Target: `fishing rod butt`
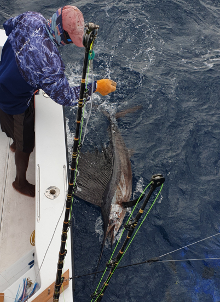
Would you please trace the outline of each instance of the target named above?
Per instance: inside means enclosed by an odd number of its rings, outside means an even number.
[[[86,49],[89,49],[92,41],[94,41],[97,36],[99,27],[99,25],[98,25],[90,22],[85,25],[86,31],[83,37],[83,44]]]
[[[165,182],[165,179],[162,174],[156,174],[152,176],[151,180],[151,184],[154,188],[159,187]]]
[[[85,25],[85,26],[87,29],[88,30],[93,31],[91,30],[99,29],[99,25],[97,25],[93,23],[90,22]]]

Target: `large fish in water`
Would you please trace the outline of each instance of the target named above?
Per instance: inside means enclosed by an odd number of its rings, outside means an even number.
[[[126,147],[118,128],[116,119],[123,116],[128,113],[133,112],[141,108],[138,106],[118,113],[114,116],[110,116],[106,111],[102,111],[108,118],[110,122],[109,133],[109,145],[101,151],[96,151],[92,153],[87,152],[80,155],[78,165],[79,174],[77,178],[77,187],[75,195],[88,202],[101,207],[101,211],[104,225],[104,236],[102,246],[102,252],[107,238],[109,236],[112,243],[122,223],[126,213],[127,206],[131,206],[137,201],[130,201],[132,190],[132,174],[129,150]]]

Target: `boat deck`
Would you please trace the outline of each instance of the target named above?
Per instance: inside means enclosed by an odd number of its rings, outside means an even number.
[[[30,242],[31,235],[35,228],[35,198],[27,197],[18,193],[12,186],[12,182],[14,181],[16,173],[15,167],[14,154],[9,148],[9,146],[12,141],[4,133],[0,131],[0,142],[1,140],[0,149],[0,190],[1,194],[0,199],[0,261],[0,274],[26,254],[33,249],[33,247]],[[32,152],[27,173],[27,178],[30,183],[35,184],[35,153]],[[2,259],[2,255],[4,255],[4,259]]]

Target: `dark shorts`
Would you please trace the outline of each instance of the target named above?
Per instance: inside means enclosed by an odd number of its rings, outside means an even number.
[[[0,118],[1,128],[3,132],[5,132],[8,137],[12,138],[16,145],[16,149],[20,151],[22,151],[26,153],[30,153],[33,151],[35,144],[34,120],[35,113],[34,108],[34,98],[32,98],[32,99],[29,106],[24,113],[16,115],[11,115],[4,112],[0,109]]]

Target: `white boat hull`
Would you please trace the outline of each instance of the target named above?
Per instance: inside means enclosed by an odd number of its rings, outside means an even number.
[[[4,133],[0,132],[0,205],[0,302],[10,302],[14,301],[18,293],[19,285],[22,289],[24,278],[29,278],[33,284],[37,281],[38,285],[37,290],[34,294],[28,301],[42,302],[52,301],[53,292],[54,288],[53,284],[56,278],[57,264],[61,241],[61,235],[65,209],[65,203],[67,187],[67,157],[65,139],[64,119],[62,107],[48,98],[41,89],[39,93],[35,98],[35,149],[31,155],[29,166],[27,173],[27,178],[30,183],[35,183],[36,194],[35,198],[30,198],[22,195],[15,191],[11,185],[15,178],[15,173],[14,154],[9,148],[10,141]],[[65,259],[63,273],[68,272],[70,278],[72,275],[71,236],[69,231],[67,243],[67,255]],[[61,293],[59,301],[73,301],[72,281],[65,282],[65,290]],[[4,35],[0,29],[0,45],[4,45]]]

